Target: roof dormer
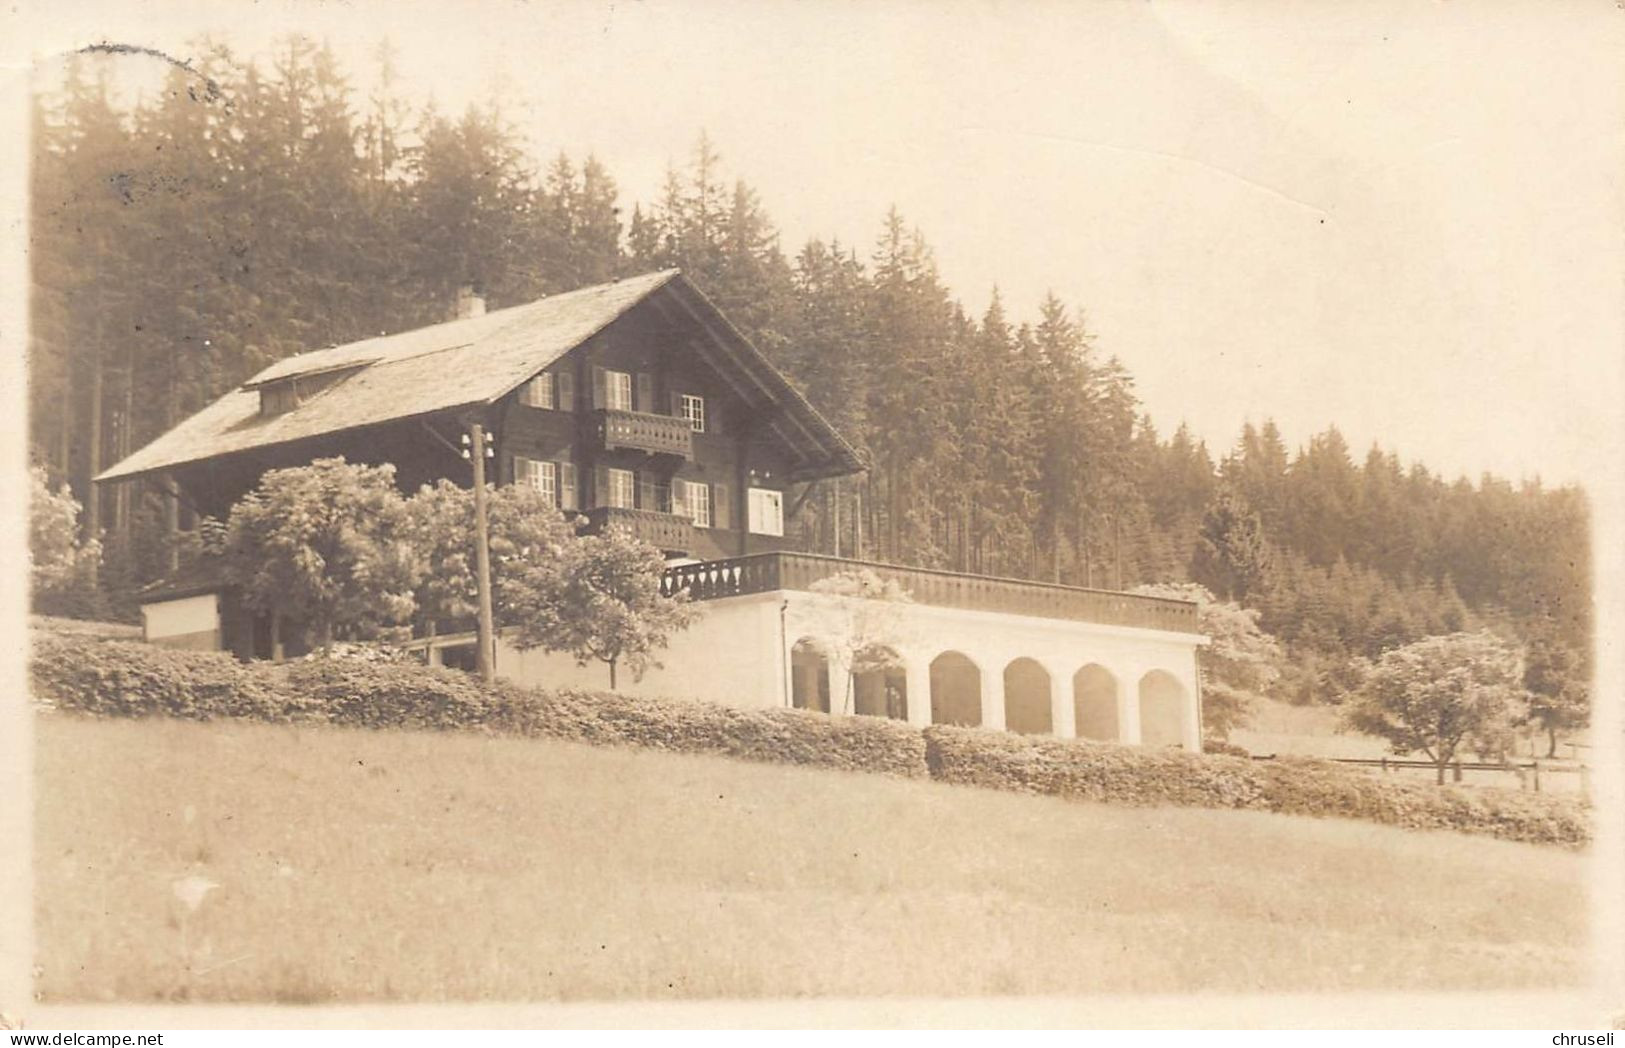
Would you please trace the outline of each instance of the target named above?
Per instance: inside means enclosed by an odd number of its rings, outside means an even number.
[[[275,377],[245,384],[243,390],[258,390],[260,397],[259,413],[263,418],[285,414],[336,385],[365,367],[365,363],[347,363],[342,365],[295,374]]]

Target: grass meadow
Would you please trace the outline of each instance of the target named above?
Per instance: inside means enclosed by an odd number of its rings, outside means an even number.
[[[927,996],[1226,991],[1461,990],[1574,986],[1585,976],[1585,856],[1556,848],[1255,812],[1109,807],[873,776],[523,739],[216,722],[95,721],[48,713],[37,716],[37,947],[40,991],[47,1002],[191,1000],[288,1003],[908,995]]]

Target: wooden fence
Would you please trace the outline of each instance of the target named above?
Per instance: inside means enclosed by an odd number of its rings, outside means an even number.
[[[1536,793],[1541,791],[1541,776],[1553,774],[1578,774],[1581,778],[1581,789],[1590,792],[1590,769],[1586,764],[1543,762],[1537,759],[1528,761],[1481,762],[1467,761],[1453,761],[1446,765],[1454,782],[1462,782],[1463,771],[1511,773],[1517,775],[1523,788],[1532,788]],[[1432,761],[1384,757],[1380,758],[1316,758],[1349,765],[1377,768],[1385,773],[1417,769],[1437,773],[1437,764]],[[1264,761],[1277,759],[1278,754],[1253,755],[1251,759]]]

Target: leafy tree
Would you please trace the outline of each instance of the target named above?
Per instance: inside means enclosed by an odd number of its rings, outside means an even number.
[[[1282,652],[1278,640],[1258,627],[1258,611],[1215,599],[1212,594],[1199,584],[1144,584],[1130,591],[1142,595],[1194,601],[1198,604],[1199,628],[1212,642],[1200,649],[1198,658],[1202,676],[1202,710],[1204,735],[1220,740],[1225,740],[1232,729],[1245,725],[1253,699],[1270,691],[1281,675]]]
[[[1484,756],[1504,754],[1513,725],[1524,711],[1523,666],[1518,651],[1487,631],[1428,637],[1382,654],[1371,669],[1361,687],[1344,709],[1349,727],[1387,740],[1396,754],[1421,752],[1437,765],[1437,782],[1444,784],[1445,771],[1463,745]]]
[[[443,479],[433,486],[426,485],[406,503],[409,534],[426,569],[415,591],[416,607],[415,626],[432,636],[442,621],[470,621],[477,613],[477,586],[474,564],[475,509],[472,490]],[[574,540],[576,530],[541,492],[525,484],[489,488],[487,495],[487,523],[494,607],[499,625],[512,624],[513,590],[528,573],[556,569],[566,544]]]
[[[635,538],[627,529],[612,525],[601,533],[566,542],[556,563],[531,563],[509,583],[505,604],[517,628],[516,645],[522,650],[539,648],[570,653],[581,666],[595,659],[608,665],[610,689],[617,688],[617,667],[624,663],[639,680],[647,667],[660,665],[653,657],[673,633],[689,626],[698,615],[683,592],[669,597],[660,592],[664,560],[659,550]]]
[[[30,517],[29,550],[31,584],[36,596],[63,592],[86,582],[86,566],[100,556],[100,545],[94,538],[81,539],[78,532],[78,519],[81,508],[65,484],[55,491],[51,490],[45,470],[37,466],[30,469]]]
[[[246,606],[272,615],[274,633],[286,619],[304,623],[317,646],[329,649],[334,639],[367,639],[409,621],[415,608],[413,592],[422,577],[422,561],[414,547],[406,504],[394,485],[394,466],[351,465],[341,458],[318,459],[309,466],[271,471],[233,507],[227,526],[224,557],[226,578],[241,588]]]
[[[887,668],[893,665],[892,653],[901,641],[901,607],[913,602],[911,596],[894,580],[882,579],[872,568],[838,573],[815,582],[808,589],[825,598],[827,609],[820,619],[818,640],[827,652],[840,655],[849,668],[840,713],[853,712],[853,675]]]

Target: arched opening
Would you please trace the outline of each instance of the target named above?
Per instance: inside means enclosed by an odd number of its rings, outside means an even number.
[[[830,676],[828,660],[820,644],[812,638],[804,637],[796,642],[791,653],[792,705],[796,708],[828,713],[830,709]]]
[[[906,672],[902,659],[894,649],[879,645],[872,645],[857,653],[852,666],[854,712],[859,715],[879,716],[902,720],[908,718]]]
[[[1024,656],[1013,661],[1004,669],[1005,713],[1006,726],[1009,731],[1024,734],[1053,734],[1050,676],[1040,663]]]
[[[1182,726],[1185,689],[1176,677],[1162,670],[1152,670],[1141,679],[1139,686],[1141,733],[1142,745],[1152,747],[1180,746],[1183,738]]]
[[[979,726],[981,722],[981,674],[977,666],[965,655],[951,651],[940,654],[930,665],[931,715],[932,723],[968,726]]]
[[[1121,737],[1118,719],[1118,686],[1116,678],[1101,665],[1089,664],[1078,670],[1073,679],[1074,705],[1077,737],[1101,741],[1118,741]]]

